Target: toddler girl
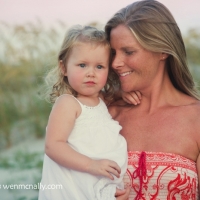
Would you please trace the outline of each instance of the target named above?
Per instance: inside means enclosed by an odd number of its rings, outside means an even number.
[[[96,200],[94,199],[111,200],[115,199],[116,187],[123,189],[123,175],[125,174],[127,166],[127,147],[125,139],[119,134],[121,127],[118,122],[113,120],[108,111],[104,101],[109,102],[113,101],[113,96],[117,82],[116,76],[109,67],[110,59],[110,46],[106,39],[104,32],[92,27],[87,27],[75,26],[69,30],[65,38],[58,57],[59,64],[58,67],[50,72],[51,77],[56,78],[50,96],[52,102],[55,102],[51,112],[46,130],[45,154],[41,184],[49,189],[39,190],[39,200]],[[49,188],[52,186],[62,185],[62,189]]]

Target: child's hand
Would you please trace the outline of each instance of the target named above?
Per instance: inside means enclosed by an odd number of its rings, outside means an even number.
[[[128,187],[127,188],[123,190],[119,190],[117,187],[116,192],[115,194],[116,200],[128,200],[128,199],[131,189],[132,188]]]
[[[93,175],[104,176],[112,180],[114,180],[114,177],[112,175],[116,176],[118,179],[120,176],[121,170],[117,163],[113,161],[105,159],[100,159],[102,160],[91,160],[91,161],[88,166],[88,173],[92,174]]]
[[[135,91],[127,93],[122,91],[121,90],[122,99],[126,102],[130,104],[132,104],[136,105],[140,104],[141,97],[141,93],[139,91]]]
[[[116,189],[116,193],[115,194],[116,200],[128,200],[129,198],[130,191],[130,187],[127,188],[123,190]]]

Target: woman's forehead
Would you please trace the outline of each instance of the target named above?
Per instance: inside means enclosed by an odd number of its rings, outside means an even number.
[[[110,43],[112,48],[117,45],[117,46],[130,47],[134,46],[139,45],[138,41],[136,39],[130,29],[123,25],[118,25],[118,26],[112,29],[110,35]]]

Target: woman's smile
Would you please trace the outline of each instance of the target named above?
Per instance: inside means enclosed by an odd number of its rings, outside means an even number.
[[[120,73],[119,74],[120,77],[124,77],[134,72],[132,71],[134,70],[131,71]]]

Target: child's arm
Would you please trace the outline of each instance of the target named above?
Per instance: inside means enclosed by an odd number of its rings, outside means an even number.
[[[129,92],[129,93],[124,92],[121,90],[122,91],[117,91],[115,94],[115,100],[118,100],[122,98],[126,103],[131,104],[137,105],[141,103],[140,102],[142,98],[142,96],[140,92],[138,91]],[[104,95],[105,95],[104,92],[101,91],[99,95],[101,98],[106,104],[107,105],[109,105],[109,103],[105,100]]]
[[[120,171],[120,167],[113,161],[108,160],[104,159],[100,160],[94,160],[84,155],[77,152],[72,148],[68,145],[67,141],[70,134],[74,126],[75,121],[81,112],[81,108],[77,101],[73,97],[65,95],[58,99],[54,105],[50,114],[47,129],[45,147],[45,153],[53,160],[64,167],[79,171],[86,172],[95,175],[100,175],[105,176],[111,179],[114,179],[111,174],[116,175],[114,176],[119,177]]]
[[[142,96],[140,92],[139,91],[135,91],[127,93],[122,91],[121,94],[123,100],[127,103],[136,105],[140,104],[140,102],[142,98]]]

